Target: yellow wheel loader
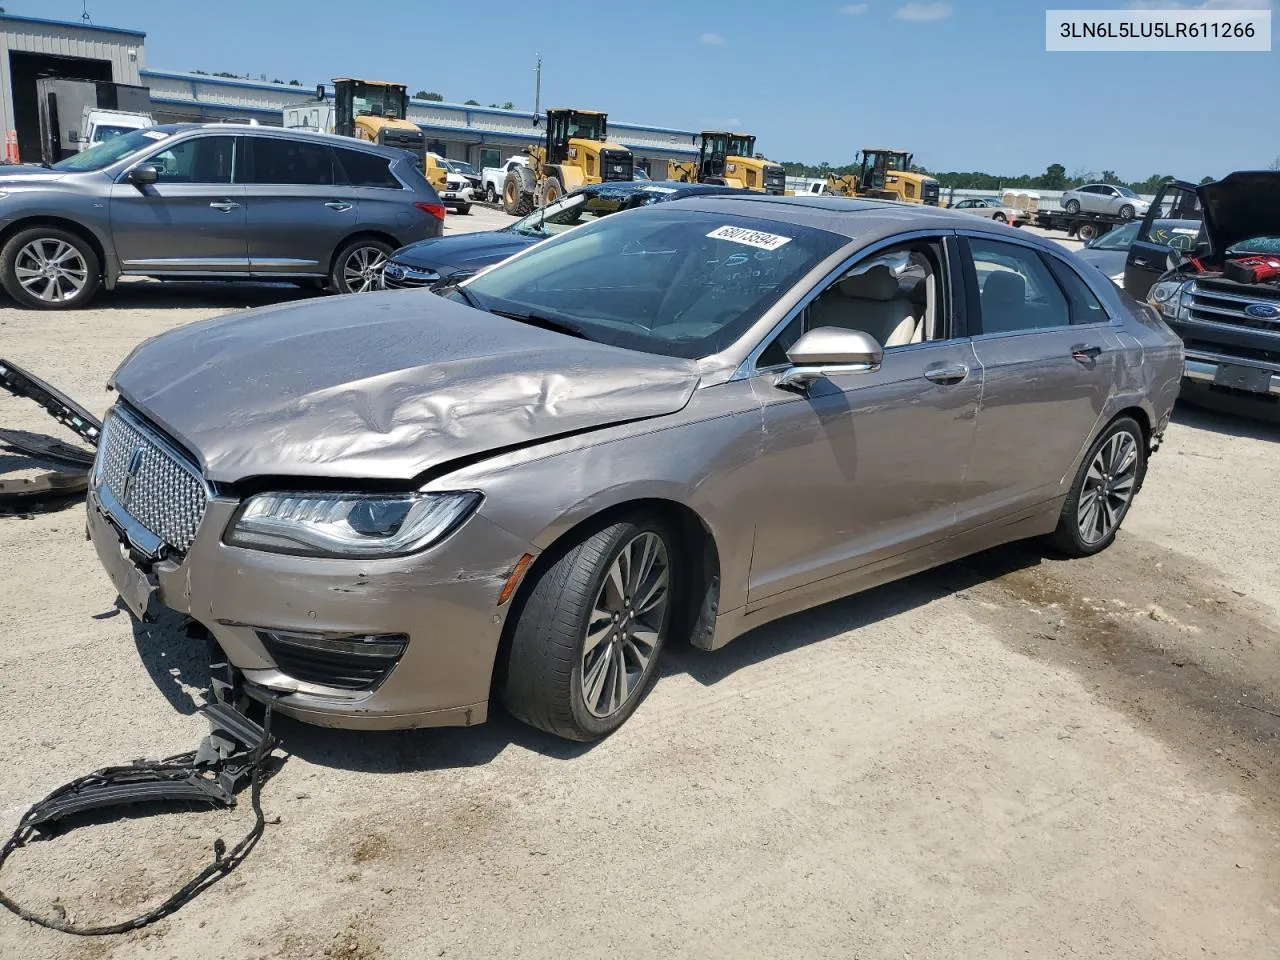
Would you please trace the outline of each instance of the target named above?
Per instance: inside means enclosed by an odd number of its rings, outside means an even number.
[[[514,167],[507,173],[503,187],[503,207],[509,215],[522,216],[556,201],[567,193],[583,185],[617,181],[630,181],[633,177],[633,157],[627,147],[607,141],[607,113],[554,107],[545,113],[545,143],[524,150],[531,160],[527,165]]]
[[[883,148],[865,148],[858,153],[859,171],[856,175],[827,175],[827,192],[841,196],[885,199],[918,204],[939,205],[939,183],[932,177],[911,171],[912,154],[905,151]]]
[[[668,180],[684,182],[694,182],[724,185],[777,195],[785,194],[786,177],[783,168],[755,153],[755,137],[747,134],[711,131],[701,132],[701,145],[697,161],[668,161]]]
[[[427,178],[438,191],[446,188],[447,171],[426,152],[424,131],[407,117],[409,99],[405,84],[349,78],[338,78],[333,80],[335,107],[333,133],[406,150],[414,155]]]

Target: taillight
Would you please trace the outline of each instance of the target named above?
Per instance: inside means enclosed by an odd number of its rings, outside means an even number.
[[[446,208],[444,205],[425,202],[416,202],[415,207],[422,211],[442,221],[446,218]]]

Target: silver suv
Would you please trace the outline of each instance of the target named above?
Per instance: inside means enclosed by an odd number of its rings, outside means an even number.
[[[15,166],[0,173],[0,285],[21,306],[52,309],[84,306],[102,285],[111,290],[120,276],[193,279],[289,280],[323,285],[340,294],[378,289],[384,259],[397,247],[440,235],[446,210],[407,152],[346,138],[239,124],[173,124],[147,128],[112,139],[51,166]]]

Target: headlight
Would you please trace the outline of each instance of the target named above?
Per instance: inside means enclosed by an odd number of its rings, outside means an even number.
[[[319,557],[372,559],[409,555],[444,539],[474,512],[482,498],[477,492],[442,493],[380,494],[340,493],[269,493],[252,496],[238,511],[225,538],[230,545],[270,552]]]
[[[1148,296],[1148,303],[1164,316],[1169,317],[1176,317],[1180,304],[1182,292],[1187,282],[1182,280],[1169,280],[1156,283],[1151,289]]]

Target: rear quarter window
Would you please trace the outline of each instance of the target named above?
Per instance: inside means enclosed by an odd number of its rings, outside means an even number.
[[[378,155],[356,150],[336,148],[335,152],[348,185],[366,187],[377,187],[400,190],[404,187],[390,170],[390,160]]]

